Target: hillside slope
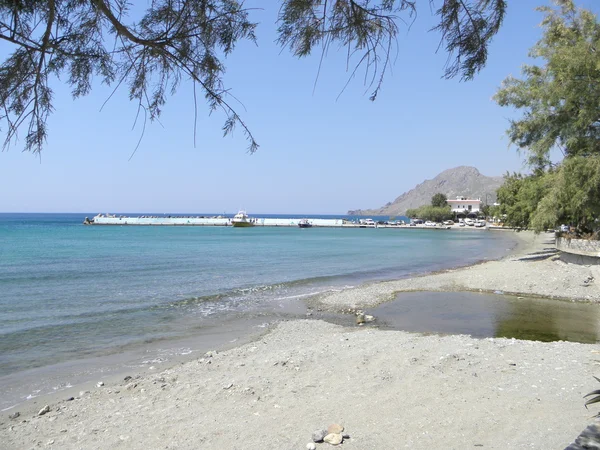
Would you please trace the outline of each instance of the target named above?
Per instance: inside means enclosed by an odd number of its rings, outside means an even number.
[[[378,209],[352,210],[348,211],[348,215],[375,215],[390,216],[403,215],[407,209],[414,208],[430,203],[432,196],[437,193],[443,193],[450,199],[460,196],[471,198],[480,198],[485,202],[487,193],[487,200],[490,205],[496,200],[496,191],[503,183],[503,177],[489,177],[481,174],[475,167],[460,166],[444,171],[431,180],[426,180],[411,190],[402,194],[393,201]]]

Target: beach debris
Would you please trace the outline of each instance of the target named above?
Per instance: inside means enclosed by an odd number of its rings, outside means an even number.
[[[340,434],[344,431],[344,427],[342,425],[336,423],[329,425],[329,427],[327,429],[328,434]]]
[[[364,311],[360,310],[356,310],[355,312],[356,318],[356,324],[358,325],[362,325],[368,322],[372,322],[375,320],[374,316],[365,314]]]
[[[19,411],[9,415],[9,419],[15,419],[19,417],[20,415]]]
[[[40,416],[44,415],[49,412],[50,412],[50,407],[49,405],[45,405],[38,413],[38,416]]]
[[[324,442],[328,443],[332,445],[338,445],[342,443],[345,438],[347,439],[351,437],[347,434],[341,434],[344,430],[344,426],[337,423],[333,423],[328,426],[327,430],[321,429],[314,431],[312,435],[312,439],[314,443]]]
[[[306,444],[306,449],[309,450],[316,450],[316,446],[315,443],[311,443],[313,442]]]
[[[324,437],[328,434],[326,430],[322,429],[321,429],[313,432],[312,437],[313,441],[319,443],[319,442],[323,442]]]
[[[342,443],[343,442],[343,438],[341,434],[337,433],[329,433],[331,434],[327,434],[324,438],[323,441],[332,445],[338,445]]]

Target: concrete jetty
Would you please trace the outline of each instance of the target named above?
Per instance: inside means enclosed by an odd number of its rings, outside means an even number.
[[[86,218],[83,223],[87,225],[109,225],[156,226],[231,226],[231,218],[219,216],[215,217],[187,216],[143,216],[135,217],[106,214],[99,214],[91,219]],[[298,227],[298,222],[302,219],[296,218],[257,218],[251,218],[254,226],[287,227]],[[367,227],[360,224],[351,222],[344,219],[334,219],[308,218],[313,227]],[[375,228],[374,224],[368,227]]]
[[[108,214],[99,214],[90,219],[86,217],[83,223],[87,225],[106,226],[232,226],[231,217],[217,216],[213,217],[199,216],[147,216],[143,215],[137,217]],[[358,222],[340,218],[339,219],[307,218],[312,227],[365,228],[422,229],[436,230],[461,229],[458,224],[451,226],[444,226],[440,224],[433,226],[418,225],[377,223],[368,219],[364,219]],[[271,218],[249,217],[255,227],[297,227],[302,218]],[[488,228],[464,227],[462,229],[473,229],[484,230]]]

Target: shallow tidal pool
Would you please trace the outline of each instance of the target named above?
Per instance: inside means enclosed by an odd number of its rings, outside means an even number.
[[[380,328],[384,328],[425,333],[456,334],[467,334],[477,338],[492,337],[501,337],[550,342],[559,340],[586,343],[596,343],[600,341],[600,305],[496,294],[461,292],[412,292],[398,294],[395,300],[372,309],[367,313],[374,315]]]

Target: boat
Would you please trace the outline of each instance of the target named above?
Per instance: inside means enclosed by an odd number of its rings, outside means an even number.
[[[231,222],[232,226],[235,227],[251,227],[255,225],[255,219],[250,219],[245,211],[241,210],[234,216],[234,217]]]
[[[307,219],[302,219],[298,222],[298,226],[301,228],[309,228],[313,226],[311,222]]]

